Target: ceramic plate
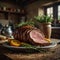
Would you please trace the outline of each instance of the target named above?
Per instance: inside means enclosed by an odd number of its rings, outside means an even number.
[[[56,46],[58,44],[55,42],[51,42],[51,44],[47,46],[41,46],[43,47],[38,46],[35,48],[52,48]]]
[[[9,48],[14,49],[12,48],[17,49],[31,49],[42,48],[52,48],[56,46],[58,44],[55,42],[51,42],[51,44],[47,46],[41,46],[29,47],[19,47],[11,46],[7,43],[9,42],[5,42],[4,44],[3,42],[3,46]]]

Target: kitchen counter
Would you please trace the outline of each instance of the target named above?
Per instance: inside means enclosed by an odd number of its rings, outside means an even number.
[[[60,27],[52,27],[52,29],[60,29]]]
[[[59,44],[55,47],[50,49],[46,49],[46,51],[42,52],[29,53],[23,53],[19,52],[19,53],[11,51],[4,47],[0,45],[0,53],[1,51],[0,56],[5,56],[3,57],[4,59],[5,60],[60,60],[60,44]],[[60,41],[60,40],[56,39],[51,39],[57,42]],[[4,60],[3,59],[0,59],[0,60]]]

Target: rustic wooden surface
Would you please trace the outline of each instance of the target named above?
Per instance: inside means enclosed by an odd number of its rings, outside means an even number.
[[[6,57],[1,57],[5,59],[4,60],[60,60],[60,45],[59,43],[56,47],[49,49],[48,50],[44,52],[40,52],[30,53],[20,53],[22,52],[17,53],[12,51],[9,51],[8,49],[1,46],[0,47],[0,55],[4,56],[3,55]],[[0,59],[1,60],[3,60],[3,59]],[[58,40],[57,39],[57,41],[58,41]],[[7,59],[6,58],[7,56]]]

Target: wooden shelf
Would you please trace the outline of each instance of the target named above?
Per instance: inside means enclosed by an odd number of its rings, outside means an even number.
[[[14,8],[4,7],[0,7],[0,12],[6,13],[4,12],[9,13],[20,14],[24,14],[25,12],[25,10],[23,9],[18,8]]]
[[[22,12],[11,11],[5,10],[7,11],[1,10],[0,11],[0,12],[4,13],[8,13],[19,14],[25,14],[25,12],[24,12],[20,11]]]

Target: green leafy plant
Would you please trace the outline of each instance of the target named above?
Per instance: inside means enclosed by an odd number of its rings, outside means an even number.
[[[34,22],[32,21],[25,21],[27,22],[22,22],[17,25],[17,27],[26,26],[24,25],[29,25],[34,26]]]
[[[43,23],[52,22],[52,18],[46,15],[41,15],[43,16],[34,16],[34,19],[41,23]]]

